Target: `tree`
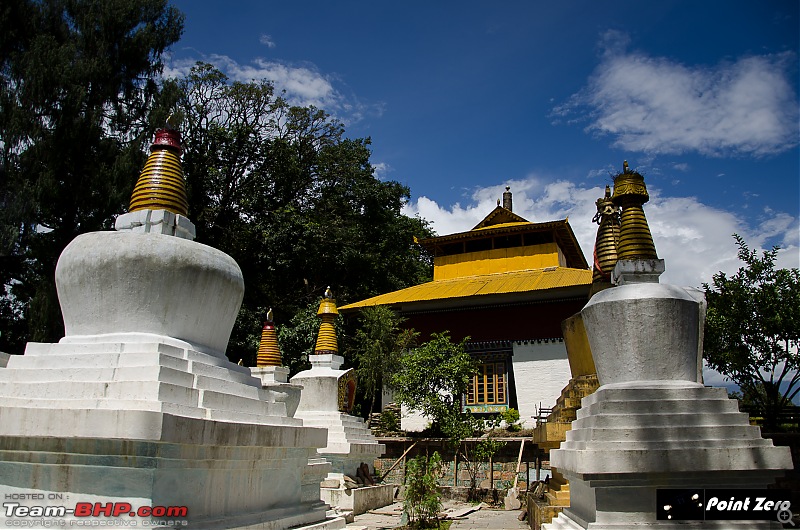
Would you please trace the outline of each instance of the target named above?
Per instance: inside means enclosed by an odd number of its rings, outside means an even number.
[[[226,252],[239,262],[245,281],[245,298],[227,351],[230,359],[251,359],[263,316],[273,306],[277,325],[295,327],[289,322],[331,286],[339,305],[420,283],[429,278],[431,259],[413,239],[432,235],[425,220],[404,216],[401,209],[409,197],[409,189],[396,182],[377,180],[370,160],[369,139],[345,139],[343,126],[318,108],[290,106],[267,81],[233,82],[211,65],[198,63],[185,78],[165,82],[160,105],[165,109],[177,109],[182,116],[185,145],[184,164],[189,196],[189,215],[197,225],[197,240]],[[284,355],[293,356],[296,352],[284,351]]]
[[[409,460],[406,465],[406,489],[404,497],[404,510],[408,517],[409,527],[417,529],[434,528],[439,528],[438,515],[442,508],[442,503],[438,491],[438,480],[441,476],[444,468],[441,457],[437,451],[430,456],[420,455]]]
[[[6,0],[0,8],[0,206],[0,277],[5,291],[0,300],[0,349],[20,352],[26,340],[55,341],[63,335],[63,326],[55,291],[54,272],[59,253],[78,234],[110,227],[113,216],[124,210],[145,158],[144,148],[154,128],[148,119],[159,89],[154,79],[162,70],[161,54],[181,37],[183,16],[163,0]]]
[[[464,351],[465,338],[459,343],[452,343],[448,333],[431,334],[431,340],[410,351],[400,359],[400,370],[392,377],[392,384],[395,389],[395,399],[410,410],[421,413],[433,421],[435,429],[439,429],[449,440],[451,447],[463,457],[470,479],[470,499],[474,500],[477,488],[477,475],[480,464],[504,446],[505,442],[487,438],[473,445],[463,442],[467,439],[483,432],[486,426],[486,421],[462,410],[462,397],[467,391],[471,380],[477,369],[475,362],[469,354]],[[491,428],[499,426],[499,418],[490,418]]]
[[[365,307],[361,312],[361,327],[357,329],[354,342],[355,360],[358,366],[357,373],[359,383],[369,400],[367,414],[374,411],[377,396],[385,386],[390,386],[393,375],[399,370],[401,354],[414,345],[418,334],[412,329],[401,329],[400,325],[404,320],[386,306]]]
[[[433,421],[446,434],[455,439],[463,439],[464,415],[462,411],[461,399],[468,389],[469,383],[476,370],[475,361],[463,350],[467,337],[459,343],[452,343],[448,332],[432,334],[430,340],[402,356],[400,360],[400,369],[392,378],[392,385],[395,389],[395,399],[410,410],[421,413]]]
[[[778,248],[766,251],[759,257],[756,251],[749,249],[743,238],[734,234],[738,248],[738,258],[746,264],[730,277],[721,272],[714,275],[712,285],[704,284],[708,307],[704,340],[704,356],[709,365],[740,386],[744,396],[759,408],[764,417],[764,427],[769,430],[779,429],[779,412],[790,406],[800,390],[800,355],[797,350],[800,339],[800,269],[774,269]]]

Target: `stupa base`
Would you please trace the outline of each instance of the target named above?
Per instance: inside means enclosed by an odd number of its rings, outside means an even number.
[[[601,386],[595,393],[584,398],[577,416],[559,449],[551,452],[551,462],[569,481],[571,506],[544,528],[548,530],[562,529],[681,528],[781,528],[768,521],[706,521],[702,522],[657,520],[657,490],[662,489],[764,489],[793,464],[787,447],[774,447],[770,441],[761,438],[759,428],[749,425],[749,415],[739,412],[736,401],[728,399],[725,389],[708,387],[688,381],[642,381]]]
[[[6,502],[19,502],[18,509],[0,511],[0,526],[17,526],[41,511],[39,519],[60,521],[50,526],[86,525],[119,526],[171,526],[197,528],[250,528],[279,529],[325,522],[328,506],[320,500],[319,485],[332,466],[318,457],[317,449],[326,444],[326,430],[305,427],[300,420],[286,417],[285,404],[250,375],[249,369],[170,341],[136,336],[154,341],[113,342],[65,340],[58,344],[28,344],[25,356],[13,356],[0,374],[0,497]],[[83,511],[87,505],[91,511],[88,518]]]
[[[783,528],[779,522],[760,521],[681,521],[677,522],[667,521],[637,522],[585,522],[575,516],[571,516],[568,510],[563,510],[551,523],[542,524],[543,530],[627,530],[631,529],[678,530],[775,530]]]

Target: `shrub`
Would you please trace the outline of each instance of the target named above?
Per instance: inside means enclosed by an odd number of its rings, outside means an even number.
[[[420,455],[408,461],[406,469],[406,486],[404,508],[409,518],[408,527],[413,528],[438,528],[438,514],[442,507],[437,485],[437,480],[441,475],[443,466],[439,452],[435,452],[429,458],[424,455]]]

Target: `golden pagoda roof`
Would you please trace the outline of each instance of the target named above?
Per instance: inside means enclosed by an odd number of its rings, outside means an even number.
[[[491,212],[477,225],[472,229],[474,230],[489,227],[494,225],[510,223],[529,223],[529,221],[516,214],[502,206],[499,205]]]
[[[568,267],[579,269],[589,268],[588,264],[568,220],[569,219],[536,223],[530,222],[499,206],[474,228],[469,231],[423,239],[419,242],[435,256],[440,254],[436,249],[448,244],[463,241],[486,238],[491,236],[521,233],[550,233],[566,258]]]
[[[365,300],[339,307],[340,312],[376,305],[391,305],[450,300],[455,303],[466,298],[496,295],[514,295],[516,299],[536,294],[540,299],[544,291],[577,287],[590,287],[592,280],[592,271],[588,269],[579,269],[563,267],[546,267],[548,268],[507,272],[439,280],[429,282],[373,297]]]

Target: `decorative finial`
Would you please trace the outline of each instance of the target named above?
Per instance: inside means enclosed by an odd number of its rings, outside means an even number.
[[[618,250],[618,260],[658,259],[655,247],[642,205],[650,199],[644,181],[644,177],[636,171],[631,171],[627,171],[615,176],[613,194],[612,198],[614,205],[622,209],[621,216]]]
[[[501,201],[498,197],[497,202],[497,206],[500,206],[501,202]]]
[[[182,165],[180,157],[182,152],[180,133],[175,129],[170,127],[169,119],[167,128],[159,129],[156,133],[154,141],[150,148],[151,152],[137,181],[130,202],[129,211],[134,212],[142,210],[164,210],[186,217],[188,210],[188,203]]]
[[[619,239],[620,223],[620,217],[619,208],[613,204],[610,186],[606,186],[604,196],[596,201],[597,212],[592,220],[599,225],[597,232],[594,253],[592,294],[598,291],[611,286],[611,273],[617,261],[617,248]]]
[[[267,313],[258,350],[256,367],[277,366],[282,366],[280,349],[277,338],[277,334],[273,320],[273,312],[271,307]]]
[[[338,354],[338,345],[335,327],[335,317],[339,314],[330,287],[325,290],[325,297],[321,302],[317,315],[320,316],[322,321],[314,351],[314,354]]]
[[[627,173],[629,172],[629,168],[627,160],[624,160],[623,165],[623,173]]]
[[[512,211],[512,194],[510,191],[510,186],[506,186],[505,189],[506,190],[503,194],[503,207],[509,211]]]

